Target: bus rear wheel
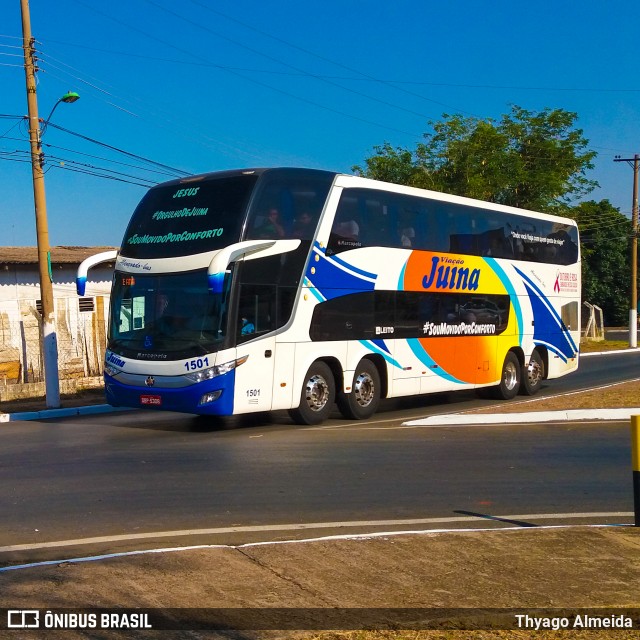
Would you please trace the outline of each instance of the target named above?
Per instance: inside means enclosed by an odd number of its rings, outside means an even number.
[[[502,370],[500,384],[494,387],[494,396],[499,399],[508,400],[512,399],[517,395],[521,385],[521,366],[516,354],[511,351],[506,355]]]
[[[544,362],[539,352],[536,349],[532,354],[528,364],[523,366],[522,375],[522,381],[520,391],[523,395],[527,395],[531,396],[537,393],[540,389],[545,376],[545,369]]]
[[[340,393],[337,398],[338,407],[343,416],[348,419],[360,420],[369,418],[376,413],[380,401],[381,391],[380,375],[375,365],[369,359],[362,359],[355,370],[350,393]]]
[[[334,378],[331,369],[323,362],[316,362],[309,369],[305,377],[300,396],[300,402],[298,407],[289,411],[291,418],[298,424],[314,425],[319,424],[328,418],[334,404],[336,395]]]

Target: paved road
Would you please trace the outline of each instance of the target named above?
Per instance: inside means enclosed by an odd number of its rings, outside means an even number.
[[[3,515],[0,546],[113,535],[277,524],[451,518],[472,513],[489,515],[594,512],[629,512],[632,508],[628,424],[560,424],[434,428],[400,428],[397,421],[342,425],[330,420],[324,428],[297,428],[280,425],[247,426],[236,431],[186,432],[166,414],[155,420],[141,420],[130,414],[114,422],[107,417],[12,426],[1,429],[0,478],[0,511]],[[256,537],[226,531],[206,536],[208,542],[241,542]],[[123,546],[149,546],[147,538]],[[180,543],[190,545],[201,538],[193,537]],[[174,544],[182,536],[172,535]]]
[[[397,528],[407,528],[410,521],[438,518],[450,521],[447,526],[469,526],[469,514],[492,516],[513,514],[627,512],[632,510],[628,424],[483,425],[478,427],[401,428],[402,421],[487,403],[466,394],[447,394],[443,396],[386,403],[385,410],[368,422],[352,423],[335,417],[319,428],[296,428],[285,413],[249,416],[228,421],[240,428],[229,431],[204,420],[177,413],[129,412],[57,420],[7,423],[0,428],[0,511],[3,515],[0,547],[103,536],[127,536],[158,532],[211,529],[221,530],[214,534],[162,537],[162,543],[177,542],[188,545],[205,537],[207,542],[244,542],[264,537],[264,533],[246,528],[292,523],[346,523],[355,521],[398,520]],[[638,354],[585,358],[579,373],[550,383],[543,392],[571,390],[638,375]],[[93,546],[102,551],[150,545],[149,538],[137,540],[105,541]],[[282,537],[302,536],[300,530],[279,531]],[[332,533],[342,528],[334,524],[314,530]],[[419,527],[446,526],[439,521]]]

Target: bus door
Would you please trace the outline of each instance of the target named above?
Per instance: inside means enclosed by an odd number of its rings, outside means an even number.
[[[235,392],[234,413],[268,411],[272,409],[274,367],[276,348],[275,336],[269,336],[254,342],[249,342],[244,345],[239,345],[237,352],[239,357],[249,355],[247,362],[235,370]]]
[[[275,284],[258,282],[253,277],[250,282],[242,281],[239,288],[237,311],[237,331],[238,356],[249,355],[247,363],[237,369],[235,398],[236,402],[236,410],[251,411],[264,411],[272,409],[272,393],[276,343],[275,335],[271,335],[277,325],[277,288]]]

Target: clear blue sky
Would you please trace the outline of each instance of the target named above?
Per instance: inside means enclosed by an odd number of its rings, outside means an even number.
[[[636,50],[640,4],[630,0],[599,1],[542,0],[538,2],[458,0],[438,1],[309,0],[302,2],[231,0],[30,0],[32,29],[41,57],[38,89],[39,115],[45,119],[58,98],[70,89],[82,94],[78,103],[58,106],[50,122],[106,144],[191,173],[254,166],[306,166],[348,172],[382,142],[413,148],[427,129],[429,120],[439,120],[443,113],[499,118],[514,104],[533,111],[549,107],[578,112],[578,124],[599,156],[591,176],[602,184],[591,198],[606,198],[628,215],[631,208],[633,171],[624,163],[613,163],[616,153],[628,158],[640,152],[640,83]],[[44,138],[47,161],[46,187],[51,245],[118,245],[131,212],[145,191],[144,187],[76,172],[108,169],[111,176],[136,182],[164,180],[174,176],[148,171],[149,165],[49,126]],[[35,228],[30,164],[15,160],[28,160],[28,136],[18,119],[0,118],[0,245],[35,245]],[[0,16],[0,115],[26,115],[19,0],[3,0]]]

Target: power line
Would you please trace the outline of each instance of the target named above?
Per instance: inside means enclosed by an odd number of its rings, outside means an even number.
[[[159,183],[148,180],[131,176],[129,180],[122,176],[127,174],[113,175],[106,173],[101,173],[99,167],[96,172],[87,168],[77,167],[72,167],[56,165],[51,165],[51,168],[65,170],[97,177],[135,185],[149,189],[148,188]]]
[[[170,111],[160,108],[157,100],[151,107],[135,96],[135,102],[125,97],[116,95],[96,85],[95,89],[99,92],[98,98],[106,104],[123,112],[141,119],[150,120],[142,115],[132,112],[118,104],[105,100],[102,94],[108,94],[126,103],[133,104],[137,107],[142,106],[142,112],[148,116],[152,116],[161,121],[168,124],[173,131],[181,131],[181,135],[207,148],[218,148],[223,147],[226,152],[230,151],[254,159],[263,158],[246,149],[238,147],[213,137],[200,129],[197,136],[193,136],[193,129],[172,117],[174,111]],[[63,82],[61,78],[47,69],[46,72],[48,76]],[[75,78],[72,74],[61,69],[61,72]],[[63,63],[69,68],[81,73],[83,72]],[[93,89],[94,83],[84,82]],[[52,57],[46,54],[45,58]],[[84,80],[78,77],[79,82]],[[45,60],[45,65],[49,64]]]
[[[169,166],[144,157],[97,140],[79,133],[77,133],[61,126],[50,122],[49,126],[74,136],[125,155],[164,169],[186,176],[190,174],[184,170]]]
[[[292,43],[256,28],[230,16],[201,3],[196,0],[191,0],[192,3],[213,13],[220,15],[229,20],[237,23],[247,28],[260,34],[280,42],[288,46],[308,54],[329,63],[345,69],[364,77],[369,80],[392,87],[407,94],[447,108],[453,109],[462,113],[466,113],[473,115],[469,112],[431,99],[416,93],[398,87],[385,81],[348,66],[340,62],[335,61]]]
[[[293,99],[306,103],[336,114],[374,126],[383,128],[410,136],[413,138],[419,137],[417,134],[399,129],[388,125],[376,122],[321,104],[309,99],[296,95],[263,82],[248,77],[238,72],[227,69],[223,69],[228,73],[232,74],[254,84],[264,87]],[[137,27],[133,26],[95,8],[85,3],[81,0],[73,0],[77,3],[125,27],[142,34],[146,37],[159,43],[166,47],[171,48],[191,57],[199,58],[196,54],[181,48],[171,42],[163,40]]]
[[[406,85],[427,86],[451,88],[492,90],[562,92],[609,93],[640,93],[640,89],[633,88],[577,87],[509,85],[471,84],[470,83],[438,82],[423,80],[411,80],[392,78],[378,78],[370,76],[362,76],[361,72],[353,70],[357,75],[347,75],[311,74],[315,77],[332,80],[356,81],[372,83],[381,83],[389,85]],[[148,55],[130,51],[122,51],[106,48],[83,45],[77,43],[51,39],[47,39],[47,43],[60,44],[66,46],[107,54],[173,64],[239,71],[272,75],[281,75],[297,77],[309,77],[310,73],[302,71],[298,72],[281,70],[223,65],[212,62],[189,60],[180,60],[164,57]],[[334,64],[343,65],[318,55],[306,49],[267,33],[257,30],[261,34],[282,42],[287,45]],[[207,10],[212,11],[251,29],[254,28],[206,6]],[[451,108],[458,109],[449,105],[438,103]],[[417,95],[421,98],[428,100],[425,96]]]
[[[22,117],[16,117],[16,122],[6,131],[1,135],[0,134],[0,139],[5,137],[15,128],[20,125],[22,121]]]
[[[175,173],[166,171],[159,169],[154,169],[119,161],[113,160],[105,157],[78,151],[64,147],[47,143],[43,143],[43,146],[49,148],[57,149],[90,158],[107,161],[120,166],[124,166],[149,172],[172,177],[175,177]]]
[[[162,6],[153,0],[144,0],[149,4],[164,11],[169,14],[178,18],[190,25],[196,27],[258,55],[294,70],[308,77],[315,79],[348,92],[374,101],[379,103],[426,119],[426,115],[404,107],[389,102],[353,89],[341,85],[325,77],[307,71],[247,45],[211,29],[202,24],[189,19],[177,12]]]

